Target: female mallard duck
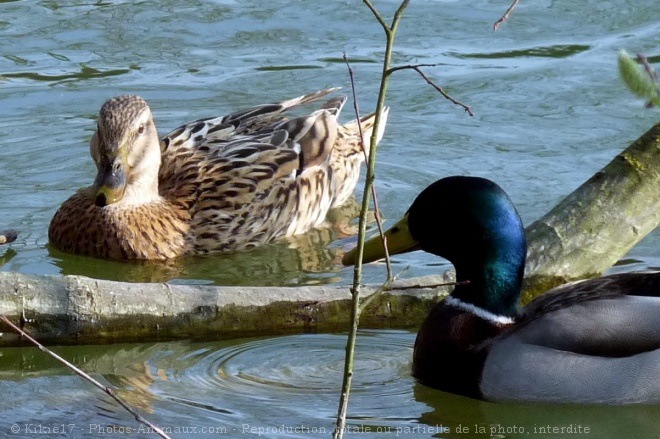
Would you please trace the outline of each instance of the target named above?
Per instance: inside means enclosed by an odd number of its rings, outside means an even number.
[[[342,126],[336,122],[346,97],[332,99],[310,115],[289,120],[283,117],[283,112],[320,99],[336,89],[330,89],[277,103],[257,106],[221,117],[198,120],[180,127],[159,140],[150,109],[144,100],[136,96],[119,96],[105,102],[100,111],[96,131],[90,142],[90,150],[98,170],[93,186],[76,193],[63,203],[50,223],[49,242],[60,251],[104,258],[161,260],[179,256],[250,248],[278,238],[302,233],[322,223],[329,209],[342,204],[352,192],[359,176],[359,167],[365,156],[361,144],[368,145],[374,122],[373,114],[361,119],[363,134],[360,138],[357,120]],[[382,136],[383,121],[377,137]]]
[[[413,375],[425,385],[453,393],[494,401],[529,401],[559,403],[631,404],[660,404],[660,273],[633,273],[614,275],[562,286],[537,298],[519,312],[518,308],[527,248],[522,222],[512,202],[501,188],[489,180],[471,177],[449,177],[435,182],[418,196],[402,220],[387,231],[387,244],[390,255],[420,249],[447,259],[454,265],[458,284],[449,297],[435,306],[419,330],[413,356]],[[365,247],[365,263],[383,256],[381,238],[370,239]],[[346,265],[355,263],[356,254],[355,249],[343,257]],[[443,213],[439,204],[447,206]]]

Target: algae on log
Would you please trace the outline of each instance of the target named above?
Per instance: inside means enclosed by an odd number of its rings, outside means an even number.
[[[78,276],[42,276],[0,272],[0,313],[20,322],[29,333],[42,342],[63,344],[78,343],[99,343],[180,339],[217,339],[299,332],[326,331],[344,331],[349,321],[350,295],[348,288],[336,286],[278,287],[225,287],[147,283],[128,283],[99,280]],[[390,327],[404,328],[418,325],[437,301],[438,292],[431,288],[415,287],[451,282],[450,274],[397,282],[392,291],[377,297],[362,318],[365,327],[379,328]],[[0,345],[14,345],[22,343],[16,334],[6,332],[0,335]],[[367,288],[366,297],[375,290]]]
[[[530,225],[526,230],[529,244],[525,291],[534,295],[567,281],[597,276],[612,266],[660,223],[660,123],[658,123],[544,216]]]

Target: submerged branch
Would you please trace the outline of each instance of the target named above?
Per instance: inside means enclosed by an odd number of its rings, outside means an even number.
[[[15,331],[43,352],[49,355],[70,369],[75,373],[106,393],[133,416],[139,422],[149,427],[153,432],[166,439],[170,439],[170,437],[158,427],[147,420],[134,410],[118,396],[114,392],[110,387],[104,386],[99,382],[86,373],[55,353],[45,347],[13,323],[4,315],[0,315],[0,320],[9,326]]]

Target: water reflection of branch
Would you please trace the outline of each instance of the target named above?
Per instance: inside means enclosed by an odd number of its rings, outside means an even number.
[[[436,64],[418,64],[416,65],[408,65],[391,68],[387,71],[388,75],[396,71],[407,69],[411,69],[419,73],[426,82],[433,87],[444,97],[450,101],[454,104],[462,107],[470,116],[475,116],[472,112],[470,107],[461,103],[450,96],[439,86],[424,73],[419,67],[430,67],[438,65]]]
[[[509,17],[519,2],[519,0],[514,0],[502,17],[494,23],[493,28],[494,32],[498,29],[501,24],[508,20]]]
[[[0,315],[0,319],[19,334],[37,347],[41,351],[49,355],[75,372],[75,373],[102,390],[130,413],[132,414],[137,421],[149,427],[153,432],[166,439],[171,439],[166,433],[156,426],[148,421],[135,411],[118,396],[113,391],[111,388],[104,386],[89,375],[66,360],[45,347],[13,323],[5,315]]]

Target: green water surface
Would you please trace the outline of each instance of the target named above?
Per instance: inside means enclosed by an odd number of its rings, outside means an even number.
[[[383,30],[360,1],[163,1],[0,1],[0,228],[16,227],[22,233],[9,250],[0,249],[1,270],[40,274],[76,274],[120,280],[223,284],[294,285],[316,283],[348,283],[353,271],[338,264],[339,255],[355,241],[330,230],[316,231],[292,243],[277,243],[250,252],[182,260],[169,264],[127,264],[66,255],[47,247],[47,225],[58,206],[77,189],[91,184],[96,171],[87,149],[98,109],[107,98],[124,93],[140,94],[151,104],[159,130],[163,133],[193,119],[224,114],[246,106],[281,100],[331,86],[351,87],[342,53],[352,59],[361,111],[370,111],[375,104],[384,46]],[[658,120],[658,110],[648,110],[628,93],[618,77],[615,58],[620,49],[647,54],[653,64],[660,60],[660,10],[656,0],[523,1],[497,33],[491,28],[510,2],[487,0],[412,0],[400,27],[394,57],[395,64],[434,63],[424,71],[455,98],[472,107],[474,118],[442,98],[413,71],[398,72],[392,79],[388,102],[392,109],[378,160],[378,188],[381,210],[392,220],[404,213],[414,195],[435,179],[452,174],[481,175],[498,181],[511,196],[528,225],[593,174]],[[120,393],[154,422],[171,427],[197,427],[198,431],[181,431],[172,437],[260,437],[260,428],[307,425],[308,431],[274,430],[261,437],[330,437],[319,428],[332,428],[340,386],[344,336],[317,334],[253,340],[60,348],[59,352]],[[414,383],[409,370],[414,333],[377,331],[363,333],[350,412],[351,437],[650,438],[659,435],[657,407],[554,407],[487,404],[432,391]],[[97,390],[32,348],[0,349],[0,437],[54,437],[25,425],[65,426],[64,437],[155,437],[143,432],[106,430],[115,427],[138,429],[140,425]],[[632,250],[618,271],[660,267],[660,235],[656,231]],[[408,276],[432,274],[449,266],[446,262],[421,253],[395,257],[396,269],[411,266]],[[383,278],[383,266],[372,265],[366,268],[368,282]],[[398,7],[397,1],[375,1],[387,18]],[[569,425],[583,427],[580,433],[566,433]],[[348,105],[342,120],[354,118]],[[565,427],[562,434],[542,427]]]

